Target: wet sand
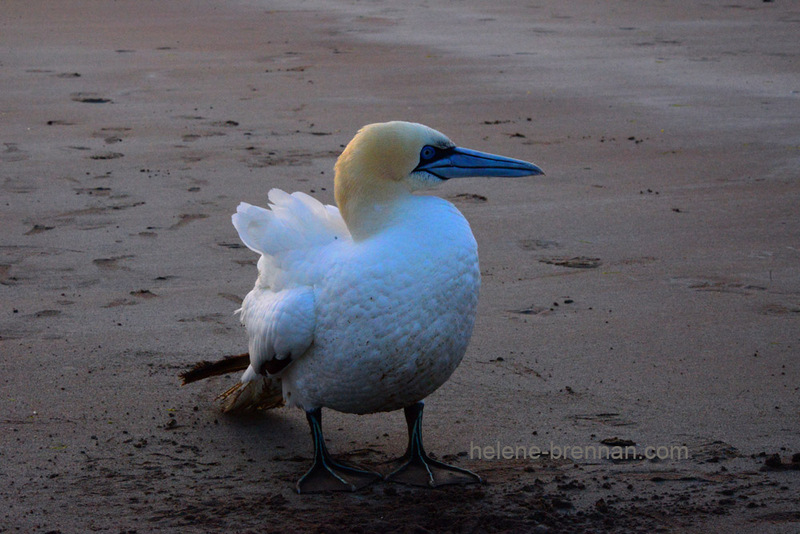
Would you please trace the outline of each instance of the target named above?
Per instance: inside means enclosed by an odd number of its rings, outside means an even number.
[[[799,402],[800,292],[800,129],[798,59],[799,9],[789,1],[730,4],[541,1],[523,6],[478,0],[401,6],[388,2],[64,1],[4,1],[0,46],[0,295],[0,532],[343,532],[584,532],[795,532],[800,522]],[[286,409],[245,417],[222,416],[212,401],[234,378],[181,388],[176,375],[195,361],[245,351],[245,335],[232,313],[254,281],[256,257],[240,244],[229,218],[240,200],[264,205],[268,188],[305,191],[333,203],[333,162],[360,125],[392,119],[419,121],[441,130],[460,145],[535,161],[548,173],[537,179],[451,181],[437,191],[464,211],[479,242],[483,280],[479,316],[470,350],[450,381],[426,401],[425,440],[428,450],[484,476],[485,485],[427,490],[380,483],[354,494],[298,496],[292,487],[309,463],[311,446],[303,413]],[[358,417],[325,412],[326,435],[333,453],[380,470],[406,446],[402,413]],[[636,453],[611,459],[590,456],[631,448]]]

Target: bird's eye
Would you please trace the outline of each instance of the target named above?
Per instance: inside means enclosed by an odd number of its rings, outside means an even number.
[[[434,157],[436,153],[436,149],[434,147],[430,146],[424,146],[421,151],[420,156],[422,160],[429,160]]]

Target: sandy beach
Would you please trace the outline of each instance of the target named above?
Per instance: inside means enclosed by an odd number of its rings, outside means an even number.
[[[791,2],[517,2],[261,1],[5,0],[0,28],[0,532],[712,532],[795,533],[800,527],[800,39],[800,6]],[[246,336],[233,313],[255,280],[257,256],[241,244],[229,218],[240,201],[265,206],[269,188],[302,191],[333,204],[333,162],[363,124],[395,119],[421,122],[447,134],[459,145],[536,162],[547,174],[537,178],[452,180],[435,192],[465,213],[479,244],[483,282],[477,322],[469,351],[449,382],[426,400],[425,442],[429,452],[482,475],[485,484],[426,490],[381,482],[353,494],[296,495],[293,484],[307,469],[312,453],[304,413],[294,408],[236,417],[222,415],[213,398],[237,379],[231,376],[181,388],[177,374],[195,362],[247,351]],[[378,470],[406,448],[403,413],[356,416],[326,411],[326,436],[332,453]]]

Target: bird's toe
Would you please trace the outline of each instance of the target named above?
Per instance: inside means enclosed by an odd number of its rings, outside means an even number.
[[[417,486],[436,487],[445,485],[460,484],[482,483],[482,479],[476,474],[469,470],[450,465],[431,458],[426,455],[425,457],[419,456],[407,460],[394,471],[384,478],[388,481]]]
[[[365,469],[333,462],[317,462],[312,467],[297,483],[297,493],[317,493],[341,491],[356,491],[382,478],[382,474]]]

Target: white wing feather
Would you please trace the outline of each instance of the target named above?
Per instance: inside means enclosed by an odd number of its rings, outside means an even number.
[[[309,283],[314,276],[307,271],[314,262],[310,260],[320,248],[338,240],[350,240],[350,234],[337,208],[324,205],[312,197],[300,192],[289,194],[277,189],[269,191],[270,209],[265,209],[242,202],[231,219],[243,243],[252,250],[263,255],[258,263],[259,278],[254,289],[247,295],[238,311],[249,336],[250,366],[242,377],[242,383],[257,379],[265,363],[274,359],[298,359],[313,343],[315,324],[315,304],[313,290]]]
[[[256,379],[265,363],[271,360],[295,359],[303,355],[313,342],[315,323],[315,314],[313,290],[307,286],[275,292],[256,288],[250,292],[244,300],[241,310],[241,320],[248,330],[249,340],[250,366],[242,378],[243,382]]]
[[[242,202],[237,209],[237,213],[232,216],[232,222],[244,244],[252,250],[266,256],[274,256],[287,251],[306,249],[324,245],[338,239],[350,238],[349,231],[337,208],[329,205],[324,205],[312,197],[301,192],[289,194],[279,189],[271,189],[268,195],[270,202],[269,210]]]

